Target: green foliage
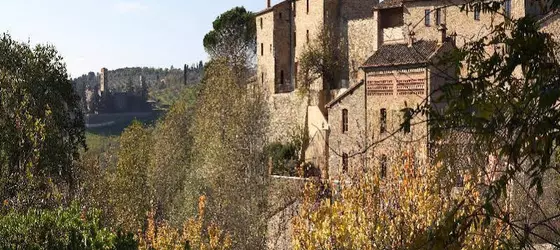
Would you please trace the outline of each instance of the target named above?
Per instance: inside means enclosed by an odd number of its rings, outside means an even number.
[[[114,203],[116,225],[121,228],[131,231],[142,228],[146,214],[150,210],[153,194],[149,179],[151,156],[152,137],[150,131],[139,122],[135,122],[126,129],[120,139],[120,147],[118,153],[118,161],[115,176],[112,182],[114,196],[112,200]]]
[[[59,208],[52,210],[38,210],[32,209],[25,213],[20,213],[15,211],[11,211],[0,216],[0,248],[5,249],[137,249],[137,244],[132,234],[127,234],[120,232],[115,234],[100,225],[99,215],[99,211],[95,210],[86,211],[75,204],[68,208]]]
[[[278,142],[267,145],[264,150],[266,155],[271,161],[273,168],[271,173],[275,175],[294,176],[297,174],[298,156],[297,157],[298,150],[296,146],[292,143],[284,144]]]
[[[68,190],[74,187],[74,164],[79,155],[79,150],[85,146],[84,125],[78,97],[74,92],[61,57],[54,47],[39,45],[32,47],[28,44],[15,41],[8,34],[0,35],[0,132],[0,197],[7,199],[16,209],[37,206],[51,206],[69,197]]]
[[[233,248],[250,249],[264,249],[264,234],[266,230],[266,225],[262,219],[265,211],[266,193],[266,184],[265,179],[267,170],[263,152],[266,137],[265,130],[267,123],[267,111],[261,91],[248,88],[246,78],[239,77],[243,73],[236,72],[226,60],[219,60],[208,63],[195,112],[195,118],[193,126],[193,162],[205,193],[208,199],[208,214],[213,222],[218,223],[220,227],[229,232],[233,232]]]
[[[216,59],[220,58],[225,59],[231,64],[239,66],[246,66],[249,60],[254,57],[256,50],[256,31],[255,14],[247,10],[243,7],[236,7],[218,16],[213,23],[213,30],[206,34],[203,40],[203,44],[205,49],[212,58]]]

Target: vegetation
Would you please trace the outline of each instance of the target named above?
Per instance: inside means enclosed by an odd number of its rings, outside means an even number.
[[[235,8],[218,17],[203,44],[212,58],[203,68],[180,70],[131,69],[111,72],[125,76],[124,88],[135,92],[135,83],[130,74],[154,72],[157,80],[150,88],[153,95],[172,95],[158,87],[162,76],[166,84],[185,85],[189,70],[201,74],[200,85],[193,88],[168,88],[181,93],[169,98],[170,111],[153,125],[132,122],[119,137],[104,138],[94,134],[87,134],[88,150],[85,149],[85,129],[78,96],[74,91],[61,58],[53,47],[39,45],[33,48],[3,35],[0,40],[0,128],[3,132],[0,138],[0,249],[265,249],[271,179],[267,173],[271,164],[273,174],[308,177],[304,154],[309,138],[294,136],[292,142],[283,144],[267,140],[268,106],[261,90],[250,80],[254,72],[255,34],[254,14],[242,8]],[[403,160],[392,165],[389,174],[373,165],[355,166],[365,170],[355,176],[336,182],[307,178],[303,199],[289,203],[300,207],[293,221],[293,244],[296,249],[502,249],[532,247],[534,243],[549,243],[558,247],[559,205],[540,202],[545,195],[557,195],[552,188],[560,183],[558,159],[560,78],[558,47],[549,34],[540,33],[534,18],[507,21],[494,27],[490,35],[470,43],[448,54],[441,63],[458,65],[464,72],[431,95],[432,100],[448,104],[446,109],[435,108],[427,101],[413,110],[405,109],[402,126],[411,126],[411,119],[418,116],[428,117],[433,158],[419,165],[410,142],[401,142],[404,153],[392,157]],[[325,78],[323,89],[333,88],[344,71],[336,35],[323,32],[303,55],[301,62],[303,87],[310,89],[317,79]],[[98,76],[90,74],[79,80],[84,88]],[[479,3],[478,8],[496,12],[495,3]]]
[[[213,59],[221,58],[227,61],[234,66],[242,68],[250,66],[254,63],[256,52],[256,29],[255,14],[246,10],[244,7],[236,7],[218,16],[213,23],[213,30],[206,34],[203,41],[204,48]]]
[[[2,132],[0,136],[0,197],[8,201],[14,208],[21,209],[32,207],[52,207],[63,203],[71,198],[71,191],[75,186],[75,163],[78,158],[79,150],[85,146],[84,124],[79,104],[78,96],[74,93],[63,62],[54,47],[40,45],[33,47],[27,44],[14,41],[9,35],[3,34],[0,38],[0,74],[3,78],[0,82],[0,128]]]

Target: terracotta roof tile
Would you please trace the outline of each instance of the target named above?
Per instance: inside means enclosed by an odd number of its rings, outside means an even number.
[[[410,47],[406,44],[385,44],[379,47],[377,51],[368,59],[362,67],[366,68],[369,67],[390,66],[394,66],[410,64],[418,64],[427,62],[430,57],[438,48],[437,41],[427,41],[421,40],[416,42]]]

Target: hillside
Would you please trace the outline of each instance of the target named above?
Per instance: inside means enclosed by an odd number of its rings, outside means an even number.
[[[182,69],[172,68],[160,68],[142,67],[122,68],[108,71],[108,83],[106,87],[109,92],[137,92],[141,91],[141,77],[144,77],[149,93],[149,99],[155,101],[158,107],[165,107],[172,104],[178,97],[178,96],[186,86],[191,86],[200,82],[204,69],[203,62],[197,63]],[[75,89],[84,103],[85,97],[86,88],[95,91],[99,85],[100,79],[100,72],[90,72],[74,79],[73,80]],[[187,79],[185,85],[185,74]]]

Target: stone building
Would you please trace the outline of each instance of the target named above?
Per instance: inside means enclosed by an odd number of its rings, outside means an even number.
[[[415,41],[411,38],[409,42],[389,43],[380,45],[378,49],[362,66],[364,80],[353,86],[328,104],[330,133],[328,139],[329,149],[329,175],[331,179],[340,180],[360,174],[369,169],[377,169],[382,177],[388,173],[393,162],[399,162],[404,153],[415,154],[417,161],[426,162],[429,135],[424,116],[414,116],[410,122],[405,122],[405,116],[409,115],[411,119],[415,108],[427,101],[432,105],[437,105],[429,96],[433,97],[438,88],[448,81],[454,81],[455,68],[439,64],[440,57],[454,48],[454,40],[445,36],[445,29],[440,29],[441,37],[438,41],[428,40]]]
[[[434,91],[447,82],[456,79],[456,68],[437,63],[441,55],[472,40],[487,36],[493,25],[500,23],[507,17],[516,18],[531,15],[540,18],[542,29],[558,37],[560,26],[558,11],[543,17],[540,9],[529,0],[505,0],[498,14],[485,13],[479,10],[461,11],[459,5],[467,2],[424,0],[385,0],[380,3],[376,0],[285,0],[273,6],[267,1],[267,8],[257,14],[257,75],[268,96],[271,114],[270,141],[287,142],[290,132],[305,127],[311,142],[306,152],[306,159],[322,169],[322,178],[339,181],[373,168],[382,175],[390,173],[392,163],[398,163],[402,154],[414,154],[418,161],[428,161],[429,127],[423,121],[425,117],[415,116],[409,124],[404,123],[404,116],[423,102],[440,106],[444,104],[434,102]],[[336,88],[324,89],[323,78],[312,84],[309,96],[300,97],[297,92],[298,60],[310,41],[324,28],[332,29],[337,36],[346,46],[341,53],[347,54],[348,67],[337,82],[329,84]],[[269,228],[276,228],[274,235],[278,235],[278,221],[287,221],[294,211],[290,210],[288,214],[274,213]],[[275,245],[274,249],[290,247]],[[281,234],[284,240],[289,239],[285,234]]]
[[[348,74],[340,76],[334,83],[327,83],[335,88],[324,89],[323,78],[315,81],[310,88],[310,94],[303,96],[297,94],[297,76],[299,68],[298,61],[301,55],[306,49],[310,41],[315,40],[322,29],[332,29],[340,40],[346,39],[348,32],[348,26],[350,21],[365,18],[371,15],[371,10],[378,0],[285,0],[273,6],[270,0],[266,0],[266,9],[256,14],[257,40],[257,75],[267,94],[270,106],[271,119],[269,131],[271,141],[287,142],[292,134],[302,132],[307,133],[311,141],[305,156],[307,160],[320,167],[326,165],[326,145],[325,140],[328,127],[327,116],[325,105],[341,91],[348,86]]]

